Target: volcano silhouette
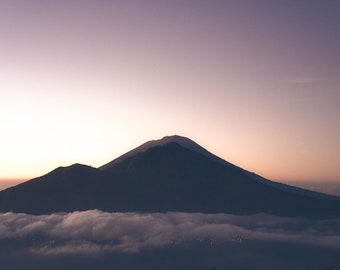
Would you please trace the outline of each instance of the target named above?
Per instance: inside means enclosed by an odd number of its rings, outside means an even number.
[[[99,168],[95,168],[79,164],[75,164],[68,167],[60,167],[45,175],[31,180],[0,192],[0,212],[21,212],[33,214],[47,214],[55,212],[66,212],[96,209],[111,212],[166,212],[170,211],[216,213],[244,214],[267,213],[283,216],[328,217],[340,217],[340,202],[339,197],[322,194],[270,181],[240,168],[212,154],[188,138],[177,136],[169,136],[159,140],[148,142]]]

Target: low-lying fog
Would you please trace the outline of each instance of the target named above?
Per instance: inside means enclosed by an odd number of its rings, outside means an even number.
[[[91,269],[98,266],[102,269],[168,269],[232,269],[271,269],[323,269],[340,264],[340,219],[324,220],[309,220],[301,218],[284,218],[262,214],[247,216],[240,216],[224,214],[182,213],[177,212],[144,214],[136,213],[108,213],[96,210],[82,212],[64,213],[37,216],[19,213],[0,213],[0,255],[1,269],[43,269],[48,265],[49,269],[72,269],[76,268]]]

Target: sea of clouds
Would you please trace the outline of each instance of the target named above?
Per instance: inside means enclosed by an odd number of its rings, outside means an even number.
[[[92,256],[104,252],[136,253],[145,248],[156,248],[176,245],[197,244],[204,243],[212,245],[217,245],[233,241],[237,244],[245,244],[250,241],[267,241],[296,243],[340,249],[340,219],[318,220],[311,220],[300,218],[286,218],[261,214],[246,216],[240,216],[224,214],[184,213],[177,212],[144,214],[138,213],[109,213],[95,210],[81,212],[65,213],[57,213],[49,215],[32,215],[21,213],[0,213],[0,244],[13,245],[17,244],[27,253],[38,255],[78,254],[88,254]]]

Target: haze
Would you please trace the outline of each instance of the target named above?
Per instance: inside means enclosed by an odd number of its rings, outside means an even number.
[[[41,175],[59,166],[78,162],[98,167],[152,138],[158,139],[166,135],[178,134],[189,137],[217,155],[239,166],[273,180],[340,181],[340,102],[339,73],[340,61],[339,1],[91,1],[75,1],[3,0],[0,4],[0,121],[1,125],[0,154],[0,179],[31,178]]]

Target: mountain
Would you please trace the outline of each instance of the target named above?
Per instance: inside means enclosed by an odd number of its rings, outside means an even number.
[[[230,166],[235,166],[225,161],[214,155],[196,143],[190,139],[182,136],[175,135],[173,136],[166,136],[159,140],[155,140],[149,141],[134,149],[106,164],[100,167],[101,170],[104,170],[110,167],[115,165],[129,157],[135,156],[137,154],[145,152],[151,148],[158,146],[163,146],[170,143],[176,143],[188,149],[206,156],[211,158],[221,163],[227,164]]]
[[[283,216],[326,217],[333,217],[340,216],[340,202],[339,197],[327,195],[273,182],[235,166],[214,155],[191,140],[180,136],[170,136],[159,140],[147,142],[116,159],[98,168],[77,164],[67,167],[61,167],[43,176],[31,180],[0,192],[0,211],[24,212],[34,214],[46,214],[56,212],[67,212],[79,210],[98,209],[111,212],[124,212],[128,211],[145,212],[165,212],[170,211],[243,214],[253,214],[263,212]]]

